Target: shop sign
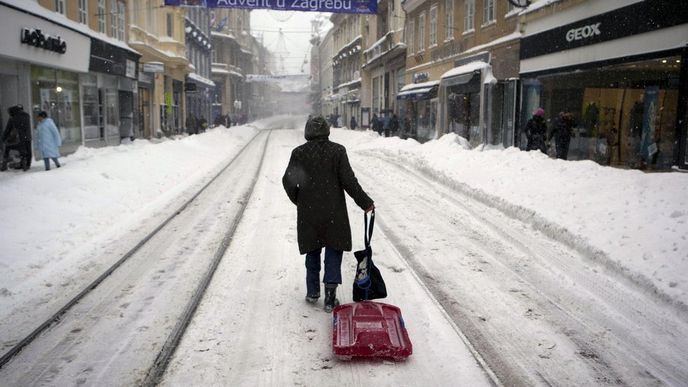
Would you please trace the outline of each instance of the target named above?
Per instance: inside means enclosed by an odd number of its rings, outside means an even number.
[[[160,62],[151,62],[147,63],[143,63],[143,72],[148,73],[164,73],[164,64]]]
[[[520,60],[527,59],[552,53],[609,41],[659,30],[688,23],[688,7],[677,6],[675,2],[665,0],[661,1],[642,1],[604,13],[596,15],[571,23],[561,25],[552,29],[532,34],[527,34],[521,38],[520,47]],[[647,47],[648,51],[654,47]]]
[[[429,74],[426,72],[421,72],[417,73],[414,73],[413,76],[413,83],[419,83],[423,82],[428,81],[429,77]]]
[[[132,60],[128,59],[126,59],[126,61],[125,76],[129,78],[136,78],[136,62]]]
[[[599,28],[601,24],[600,22],[597,23],[578,28],[568,30],[566,34],[566,39],[569,43],[575,40],[580,40],[585,38],[589,38],[593,36],[600,35],[601,33]]]
[[[62,54],[66,53],[67,47],[67,43],[58,36],[56,37],[44,34],[40,29],[36,29],[22,28],[21,33],[20,40],[22,44],[26,44],[35,47]]]

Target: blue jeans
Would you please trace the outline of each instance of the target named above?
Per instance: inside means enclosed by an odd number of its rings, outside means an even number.
[[[305,258],[306,274],[307,295],[320,295],[320,284],[319,280],[321,267],[321,248],[307,253]],[[323,279],[322,283],[342,284],[341,275],[341,267],[343,251],[333,249],[326,246],[324,262],[325,266]]]

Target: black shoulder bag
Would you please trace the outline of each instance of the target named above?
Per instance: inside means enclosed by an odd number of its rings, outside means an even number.
[[[379,270],[374,263],[372,259],[372,251],[370,243],[372,237],[375,215],[374,209],[371,216],[369,225],[367,213],[364,213],[364,234],[365,250],[355,251],[354,255],[358,263],[356,273],[353,284],[353,298],[354,302],[384,298],[387,296],[386,286]]]

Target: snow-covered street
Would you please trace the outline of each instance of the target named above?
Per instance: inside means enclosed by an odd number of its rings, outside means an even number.
[[[332,129],[331,141],[345,145],[362,188],[375,200],[377,217],[372,245],[390,295],[383,301],[401,307],[415,353],[406,361],[338,361],[331,352],[331,315],[322,311],[322,300],[315,306],[305,303],[304,263],[296,245],[296,211],[282,189],[281,179],[292,149],[303,142],[304,117],[279,117],[237,127],[214,129],[200,135],[153,143],[146,141],[104,149],[83,149],[63,159],[65,167],[45,173],[38,164],[29,172],[0,173],[0,268],[0,347],[4,353],[77,294],[197,192],[253,139],[267,138],[266,155],[249,198],[243,196],[258,167],[262,143],[256,144],[244,163],[228,169],[194,205],[200,211],[174,221],[177,225],[149,251],[126,263],[53,326],[0,369],[1,385],[129,385],[141,382],[216,249],[240,205],[247,204],[231,242],[163,377],[163,385],[321,385],[447,386],[456,385],[683,385],[688,379],[688,281],[688,173],[645,173],[599,166],[591,161],[555,161],[540,153],[514,149],[466,149],[463,139],[452,134],[424,144],[396,138],[381,138],[373,132]],[[352,253],[344,253],[344,284],[337,290],[341,302],[350,302],[355,263]],[[363,246],[363,212],[350,200],[348,206],[355,251]]]

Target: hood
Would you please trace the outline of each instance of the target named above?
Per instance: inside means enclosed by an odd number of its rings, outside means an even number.
[[[17,105],[18,106],[13,106],[8,109],[8,112],[11,117],[13,117],[23,110],[23,108],[22,107]]]
[[[309,119],[306,124],[304,134],[305,139],[310,141],[311,140],[322,138],[327,138],[330,133],[330,129],[329,125],[325,119],[321,116],[317,116]]]

